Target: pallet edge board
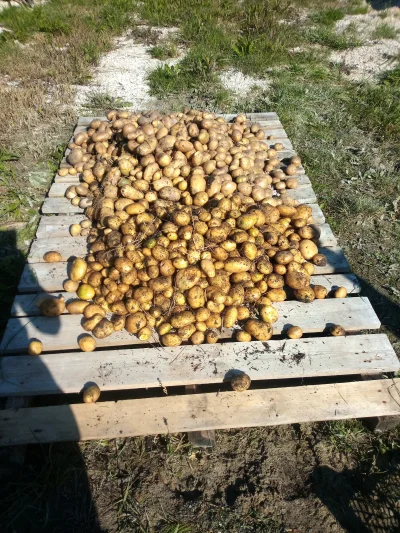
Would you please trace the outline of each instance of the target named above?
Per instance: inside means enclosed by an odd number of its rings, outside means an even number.
[[[56,298],[61,295],[65,297],[66,302],[77,298],[76,293],[69,293],[65,292],[62,286],[62,282],[67,277],[59,278],[59,286],[58,290],[53,288],[52,290],[46,292],[44,287],[36,286],[36,290],[26,294],[16,294],[11,310],[11,317],[26,316],[36,316],[40,314],[40,303],[47,298]],[[345,287],[349,294],[357,295],[360,291],[360,286],[356,276],[352,274],[328,274],[324,275],[311,276],[311,285],[321,285],[325,287],[330,291],[340,286]],[[68,314],[66,309],[63,314]]]
[[[393,415],[400,415],[399,378],[375,381],[351,382],[258,390],[248,390],[242,393],[232,392],[193,394],[131,400],[30,408],[2,411],[0,417],[0,445],[105,439],[155,434],[169,434],[192,431],[264,426]]]
[[[282,302],[277,308],[280,315],[277,322],[273,325],[274,335],[278,335],[292,325],[300,326],[305,333],[321,333],[334,324],[339,324],[348,332],[380,328],[380,322],[368,299],[363,297],[355,297],[353,298],[316,300],[309,304],[301,304],[295,301]],[[56,317],[43,317],[45,316],[11,318],[8,322],[0,348],[0,353],[4,354],[13,353],[25,353],[31,339],[35,338],[42,341],[44,351],[47,352],[78,349],[77,338],[84,332],[81,327],[82,315],[63,315]],[[116,346],[126,346],[132,344],[144,344],[136,337],[129,334],[125,331],[115,332],[111,336],[104,339],[97,339],[97,347]],[[222,330],[219,338],[232,338],[232,330]],[[157,337],[153,337],[153,342]]]
[[[381,333],[347,337],[322,337],[294,340],[273,340],[266,343],[255,341],[247,345],[237,342],[198,346],[187,345],[183,347],[165,349],[152,347],[136,349],[102,350],[88,354],[84,352],[43,354],[39,356],[5,356],[1,361],[0,396],[60,394],[79,393],[85,383],[94,381],[104,391],[159,387],[161,382],[163,387],[229,382],[232,376],[240,372],[246,372],[252,380],[277,380],[299,378],[381,373],[398,371],[400,363],[386,335]]]

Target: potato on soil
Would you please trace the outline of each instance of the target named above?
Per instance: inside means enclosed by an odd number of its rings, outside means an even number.
[[[59,262],[63,259],[62,258],[61,254],[57,251],[48,251],[50,252],[46,252],[43,256],[44,261],[50,263]]]
[[[90,335],[82,335],[78,340],[79,347],[80,347],[82,351],[86,352],[90,352],[95,350],[96,346],[96,342],[94,338]]]
[[[291,326],[286,332],[288,337],[291,339],[299,339],[303,336],[303,332],[301,328],[298,326]]]
[[[41,302],[40,307],[41,313],[46,316],[50,317],[59,316],[64,312],[65,308],[65,300],[63,296],[56,298],[47,298]]]
[[[28,346],[28,353],[31,355],[39,355],[41,354],[43,349],[43,345],[42,342],[36,339],[32,339],[34,340],[31,340]]]
[[[83,399],[84,403],[95,403],[99,399],[101,391],[97,384],[92,383],[94,384],[89,384],[84,387],[83,390]]]
[[[245,373],[242,373],[232,377],[231,382],[231,386],[234,391],[238,392],[242,392],[248,389],[250,389],[249,388],[251,384],[251,380],[249,376]]]
[[[272,337],[273,331],[272,325],[270,323],[266,323],[255,319],[250,319],[245,323],[244,330],[257,340],[264,341],[268,340]]]

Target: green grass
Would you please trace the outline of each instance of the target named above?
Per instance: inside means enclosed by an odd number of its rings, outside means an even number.
[[[398,34],[398,30],[393,26],[389,24],[385,23],[380,23],[375,29],[372,35],[372,38],[377,39],[396,39],[396,38]]]
[[[310,43],[322,45],[335,50],[344,50],[357,47],[362,45],[362,40],[357,36],[355,31],[351,28],[349,28],[345,31],[341,33],[336,33],[336,31],[328,27],[319,27],[307,31],[307,38]]]
[[[338,21],[344,18],[345,14],[344,10],[337,8],[330,8],[330,9],[318,11],[312,14],[310,18],[313,22],[324,25],[329,26],[334,25]]]
[[[88,110],[95,111],[97,110],[103,112],[107,110],[114,109],[121,109],[127,107],[131,107],[132,103],[111,95],[107,93],[97,92],[89,96],[83,107]]]
[[[161,60],[165,60],[167,59],[176,57],[178,53],[176,46],[174,44],[170,43],[171,44],[165,44],[153,46],[150,50],[150,53],[153,58]]]

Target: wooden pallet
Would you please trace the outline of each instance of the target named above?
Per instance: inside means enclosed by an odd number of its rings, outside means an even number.
[[[79,177],[57,175],[42,208],[43,215],[30,250],[1,346],[0,396],[11,398],[13,407],[0,413],[0,445],[8,445],[135,436],[140,435],[343,419],[400,415],[399,380],[392,377],[400,365],[387,336],[372,332],[379,329],[380,322],[367,298],[360,296],[360,286],[319,207],[309,179],[301,166],[298,174],[299,188],[289,194],[312,207],[314,222],[319,228],[319,246],[328,259],[326,267],[317,267],[311,282],[331,288],[346,286],[349,298],[316,300],[310,305],[291,300],[277,304],[279,319],[274,325],[274,337],[270,342],[232,343],[232,330],[221,330],[221,341],[214,345],[161,347],[155,338],[146,344],[124,331],[97,342],[98,348],[93,354],[79,351],[77,340],[82,333],[80,316],[66,314],[53,318],[40,317],[39,306],[44,296],[63,294],[67,300],[76,296],[64,292],[63,287],[71,260],[86,253],[86,239],[69,236],[68,226],[84,219],[81,208],[72,206],[64,196],[67,186],[78,183]],[[266,133],[285,146],[280,157],[289,157],[295,153],[276,113],[250,114],[249,118],[260,123]],[[95,381],[103,391],[100,400],[96,405],[82,404],[78,396],[84,384]],[[246,371],[252,379],[252,388],[244,393],[231,392],[228,381],[239,371]],[[291,325],[300,325],[306,335],[300,340],[286,340],[283,333]],[[29,340],[39,338],[45,347],[41,356],[26,356]],[[43,263],[43,252],[54,249],[62,254],[62,262],[54,264]],[[333,324],[341,324],[349,334],[345,337],[329,337],[326,329]],[[74,133],[84,130],[91,119],[82,116]],[[365,380],[382,374],[386,379]],[[28,408],[26,398],[33,398],[32,406]],[[185,394],[185,387],[195,394]]]

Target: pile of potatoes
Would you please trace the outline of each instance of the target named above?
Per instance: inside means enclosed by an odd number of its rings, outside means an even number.
[[[145,115],[112,111],[107,121],[93,120],[87,131],[76,135],[66,162],[78,173],[82,173],[82,183],[67,190],[66,195],[74,204],[85,208],[88,220],[71,227],[71,235],[87,235],[89,254],[85,259],[77,258],[73,263],[65,290],[77,293],[79,299],[66,305],[70,313],[84,313],[83,328],[99,339],[124,329],[145,341],[152,339],[155,330],[164,346],[177,346],[188,339],[194,344],[217,342],[221,328],[234,328],[236,339],[242,341],[270,339],[278,314],[273,304],[291,298],[307,303],[328,296],[325,287],[309,285],[315,265],[326,265],[326,258],[317,251],[315,227],[311,226],[312,212],[310,206],[298,204],[285,194],[285,188],[296,188],[297,180],[292,177],[301,161],[296,155],[283,172],[275,149],[264,142],[264,133],[257,124],[251,126],[241,114],[231,124],[209,113],[194,111],[163,116],[155,112]]]

